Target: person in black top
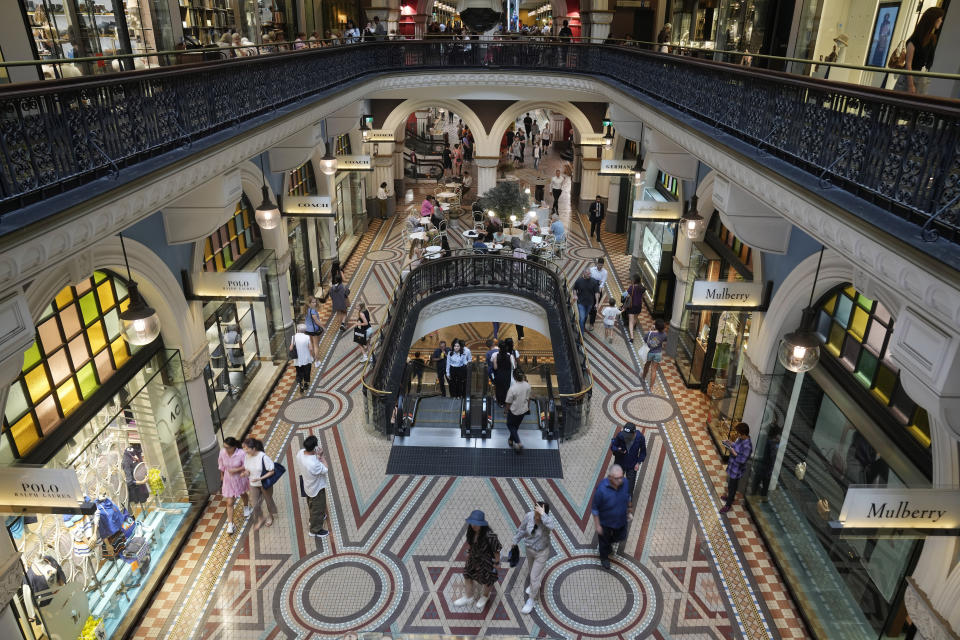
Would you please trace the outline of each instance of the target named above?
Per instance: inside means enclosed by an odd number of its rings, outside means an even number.
[[[590,276],[589,270],[584,270],[580,278],[575,281],[573,288],[578,309],[580,330],[582,335],[585,331],[585,323],[591,309],[598,303],[600,295],[599,282]]]
[[[523,120],[523,123],[527,138],[530,138],[530,135],[532,127],[533,121],[529,113],[527,113]]]
[[[448,169],[451,176],[453,174],[452,153],[450,149],[450,145],[447,143],[444,147],[442,154],[443,174],[445,176],[447,176]]]
[[[430,363],[436,367],[437,377],[437,383],[439,386],[441,395],[446,396],[446,361],[448,350],[445,341],[440,341],[439,345],[434,351],[430,358]]]
[[[508,150],[512,148],[515,135],[512,129],[506,132],[506,145]]]
[[[417,381],[417,393],[419,394],[421,391],[422,382],[425,365],[421,357],[420,352],[415,352],[413,359],[410,360],[409,365],[411,370],[410,385],[415,377]],[[407,392],[408,394],[410,390],[408,385]]]
[[[601,196],[597,194],[595,201],[589,206],[589,218],[591,226],[589,236],[595,236],[598,243],[601,241],[600,232],[603,221],[605,217],[605,206],[601,201]]]
[[[923,14],[906,44],[906,58],[904,70],[913,71],[929,70],[932,64],[934,51],[937,43],[937,31],[942,24],[945,13],[943,9],[938,7],[930,7]],[[896,82],[895,90],[918,94],[925,94],[929,78],[920,78],[909,75],[901,75]]]

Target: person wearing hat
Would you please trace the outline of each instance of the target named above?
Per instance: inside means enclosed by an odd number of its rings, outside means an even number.
[[[620,431],[611,439],[610,450],[613,454],[614,462],[623,468],[628,484],[628,491],[632,497],[635,490],[637,473],[640,465],[646,458],[646,448],[644,435],[638,431],[635,424],[631,422],[626,422]]]
[[[466,520],[467,524],[466,539],[468,551],[464,573],[465,595],[452,603],[456,607],[472,605],[481,610],[487,605],[493,584],[499,579],[495,568],[500,560],[499,556],[502,546],[496,534],[491,531],[482,510],[474,510]]]

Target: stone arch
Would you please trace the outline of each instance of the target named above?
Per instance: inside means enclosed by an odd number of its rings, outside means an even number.
[[[132,239],[124,237],[131,273],[147,303],[157,311],[161,322],[161,335],[166,346],[181,350],[184,363],[201,350],[206,351],[202,320],[187,301],[180,283],[161,258],[148,247]],[[32,317],[36,318],[63,288],[91,275],[95,269],[108,269],[125,278],[127,273],[119,236],[112,236],[102,240],[85,252],[75,256],[53,269],[48,270],[32,281],[25,294]]]
[[[485,146],[477,145],[477,155],[499,157],[499,141],[509,125],[520,115],[536,109],[548,109],[553,112],[560,113],[569,119],[573,125],[575,140],[579,140],[583,134],[593,133],[594,129],[586,115],[577,107],[570,102],[529,100],[515,102],[500,115],[491,127]]]
[[[406,100],[394,108],[384,121],[383,128],[394,132],[395,140],[402,141],[405,136],[405,125],[410,114],[416,111],[438,106],[453,111],[457,116],[462,118],[464,122],[474,134],[476,148],[480,149],[486,141],[488,135],[480,119],[475,112],[461,101],[456,99],[433,98],[425,99],[410,99]]]
[[[727,221],[727,216],[715,205],[713,199],[714,184],[716,177],[721,174],[713,168],[704,177],[697,186],[696,192],[699,212],[705,219],[705,226],[709,224],[714,211],[719,215],[722,223],[731,231],[735,231],[734,226]],[[752,250],[752,263],[754,280],[760,282],[763,278],[763,262],[762,258],[763,250],[745,242]],[[744,240],[738,237],[742,242]]]

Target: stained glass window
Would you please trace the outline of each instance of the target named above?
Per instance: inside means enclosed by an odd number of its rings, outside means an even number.
[[[35,341],[26,352],[21,375],[10,387],[1,429],[18,457],[26,456],[46,435],[51,433],[129,359],[131,351],[121,334],[119,314],[129,304],[127,284],[117,276],[105,271],[96,271],[92,277],[76,286],[68,286],[60,291],[37,324]]]
[[[258,249],[262,244],[259,226],[255,222],[253,208],[245,194],[238,203],[234,216],[207,238],[204,245],[204,271],[211,272],[220,272],[229,270],[240,257],[252,249]]]
[[[931,446],[927,412],[910,399],[900,382],[898,369],[889,359],[888,348],[894,320],[882,303],[868,298],[849,285],[841,285],[826,295],[821,301],[818,314],[816,331],[824,346],[824,351],[830,354],[847,369],[855,380],[865,387],[876,401],[888,410],[898,423],[925,447]]]

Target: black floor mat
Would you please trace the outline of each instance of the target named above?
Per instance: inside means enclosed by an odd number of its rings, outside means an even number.
[[[396,446],[391,449],[386,472],[391,475],[458,476],[538,478],[563,478],[560,455],[557,449],[539,450],[527,449],[520,454],[508,449],[452,448],[438,447]]]

